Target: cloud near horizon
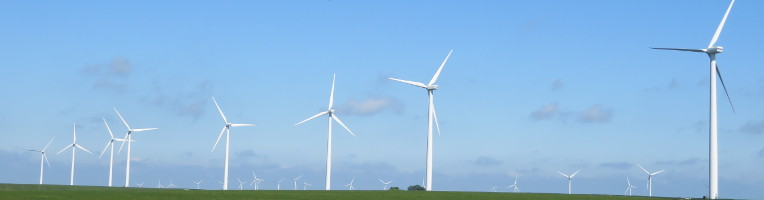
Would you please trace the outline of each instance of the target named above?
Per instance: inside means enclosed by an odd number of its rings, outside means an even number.
[[[394,113],[398,114],[402,113],[405,106],[401,101],[393,97],[384,97],[368,96],[366,99],[360,100],[351,99],[343,104],[336,107],[336,111],[344,115],[371,116],[389,110]]]
[[[592,106],[585,110],[580,112],[574,111],[565,111],[561,109],[558,103],[551,103],[541,107],[537,110],[534,111],[528,116],[532,119],[538,121],[556,118],[566,122],[571,116],[576,116],[577,121],[588,123],[606,123],[610,121],[613,116],[612,109],[605,108],[598,104]]]

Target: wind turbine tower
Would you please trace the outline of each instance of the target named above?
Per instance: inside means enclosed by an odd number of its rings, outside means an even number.
[[[329,103],[327,111],[324,111],[313,116],[307,119],[295,124],[295,126],[311,120],[324,115],[328,115],[328,131],[327,150],[326,177],[325,190],[330,190],[331,182],[331,178],[332,144],[332,120],[336,121],[339,124],[353,136],[355,137],[354,133],[339,119],[335,113],[335,110],[332,109],[333,103],[334,85],[335,87],[336,73],[333,77],[332,86],[330,96]]]
[[[723,81],[721,74],[717,65],[716,54],[723,52],[723,47],[715,45],[717,41],[732,7],[734,3],[734,0],[732,0],[728,8],[716,30],[707,48],[703,49],[666,48],[654,48],[652,49],[682,51],[706,53],[710,60],[710,91],[709,134],[709,196],[712,200],[718,198],[718,157],[717,134],[717,94],[716,76],[718,75],[720,81],[724,89],[731,106],[732,103]],[[732,107],[733,112],[734,114],[734,107]]]
[[[213,152],[225,132],[226,138],[226,143],[225,162],[224,171],[223,190],[228,190],[228,184],[229,164],[229,160],[230,138],[230,128],[233,127],[252,126],[256,126],[253,124],[236,124],[228,122],[224,114],[214,97],[212,97],[213,101],[215,104],[220,114],[223,119],[225,124],[221,131],[217,140],[212,150]]]
[[[427,91],[429,99],[428,114],[428,131],[427,136],[426,171],[426,183],[425,187],[426,191],[432,191],[432,165],[433,133],[432,126],[434,120],[439,134],[440,134],[440,131],[435,110],[434,105],[434,99],[433,92],[439,87],[435,83],[439,76],[443,67],[446,63],[450,56],[453,50],[451,50],[440,66],[430,82],[426,86],[424,83],[404,80],[392,78],[389,79],[400,82],[423,88]]]
[[[130,187],[130,175],[131,153],[131,149],[132,133],[134,132],[138,132],[154,130],[158,129],[156,128],[150,128],[134,129],[130,128],[130,127],[126,121],[117,110],[118,109],[114,108],[115,111],[123,122],[128,130],[124,138],[126,141],[128,145],[127,150],[126,173],[125,183],[125,187]],[[120,153],[122,148],[123,147],[125,142],[123,142],[120,147]]]
[[[580,172],[580,170],[579,170],[574,173],[570,175],[565,174],[558,171],[559,174],[567,178],[568,180],[568,194],[571,194],[572,192],[572,178]]]
[[[45,147],[41,150],[27,150],[30,151],[37,152],[41,153],[40,176],[39,184],[43,184],[44,165],[43,161],[44,162],[47,163],[49,168],[50,168],[50,165],[45,152],[46,150],[55,138],[54,136]]]
[[[652,173],[647,170],[640,165],[638,165],[648,176],[648,185],[647,183],[648,188],[648,192],[650,197],[652,196],[652,176],[656,175],[664,171],[665,170],[661,170],[656,172],[652,172]]]
[[[91,154],[93,153],[91,152],[80,145],[75,142],[77,142],[76,131],[76,122],[73,127],[74,127],[74,131],[73,132],[74,138],[73,143],[69,145],[57,153],[58,154],[70,148],[72,149],[72,163],[71,170],[70,185],[73,185],[74,175],[75,157],[76,149],[78,148],[87,152]]]

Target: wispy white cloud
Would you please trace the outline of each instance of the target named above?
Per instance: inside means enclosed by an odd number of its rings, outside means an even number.
[[[552,84],[552,88],[550,89],[555,90],[561,90],[563,87],[564,86],[561,80],[562,79],[559,79],[555,80]]]
[[[612,111],[613,110],[604,108],[600,105],[594,105],[586,110],[580,113],[579,112],[578,119],[581,121],[589,123],[603,123],[608,122],[611,120],[612,116]]]
[[[541,107],[541,108],[537,110],[532,112],[530,115],[531,118],[535,120],[541,120],[553,118],[561,113],[558,103],[551,103]]]
[[[129,92],[132,90],[126,83],[127,79],[134,69],[133,64],[125,58],[118,57],[113,59],[109,63],[103,64],[87,65],[80,70],[80,72],[87,75],[96,78],[95,82],[91,86],[92,89],[97,90],[102,90],[111,91],[117,93],[124,93]]]
[[[601,164],[597,165],[598,167],[616,169],[628,169],[632,167],[633,165],[632,163],[624,162],[605,162],[603,163],[599,163]]]
[[[747,122],[743,125],[741,127],[739,130],[742,132],[754,134],[764,134],[764,120],[759,120],[761,121],[751,121]]]
[[[497,166],[501,164],[503,162],[501,161],[496,159],[488,156],[479,156],[473,163],[477,165],[484,166]]]
[[[351,99],[343,104],[336,107],[337,112],[343,115],[371,116],[388,110],[396,114],[402,113],[404,108],[404,104],[396,98],[392,97],[387,97],[369,96],[365,99],[359,100]]]

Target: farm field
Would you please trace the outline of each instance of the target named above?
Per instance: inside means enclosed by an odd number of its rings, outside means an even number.
[[[116,187],[112,188],[96,186],[35,185],[31,184],[0,184],[0,199],[78,199],[82,200],[93,199],[105,200],[110,199],[128,199],[132,200],[153,199],[177,199],[190,200],[197,199],[212,200],[216,199],[225,200],[235,200],[239,199],[256,200],[352,200],[360,199],[365,200],[459,200],[467,199],[476,200],[486,199],[497,200],[507,199],[518,200],[549,200],[564,199],[568,200],[583,199],[592,200],[603,199],[614,200],[623,199],[628,200],[651,199],[673,199],[671,198],[658,198],[599,195],[526,193],[463,192],[452,192],[394,191],[321,191],[283,190],[279,191],[269,190],[262,190],[258,191],[252,190],[231,190],[227,191],[217,190],[158,189],[152,188],[126,188]]]

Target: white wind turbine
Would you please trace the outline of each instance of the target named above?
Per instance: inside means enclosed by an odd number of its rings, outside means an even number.
[[[277,190],[280,190],[280,186],[281,182],[285,179],[283,178],[281,179],[277,182]]]
[[[198,180],[200,181],[194,181],[195,184],[197,184],[197,188],[195,189],[200,189],[200,185],[202,182],[202,180]]]
[[[170,184],[167,185],[167,188],[174,188],[175,186],[173,183],[172,179],[170,179]]]
[[[513,184],[506,187],[509,188],[513,188],[513,192],[519,192],[519,188],[517,187],[517,183],[518,177],[515,177],[515,180]]]
[[[333,78],[332,85],[328,107],[326,111],[319,113],[294,125],[298,125],[321,116],[326,115],[329,117],[328,122],[327,159],[326,166],[326,183],[325,190],[330,190],[331,182],[331,167],[332,145],[332,120],[336,121],[339,124],[348,131],[351,135],[355,137],[354,133],[336,116],[335,112],[332,108],[333,104],[333,97],[336,73]]]
[[[497,189],[500,187],[497,186],[493,186],[491,189],[492,192],[497,192]]]
[[[156,187],[157,188],[163,188],[164,187],[161,183],[161,179],[159,179],[158,184]]]
[[[39,184],[42,184],[43,182],[44,167],[44,163],[43,162],[47,163],[49,168],[50,168],[50,165],[46,155],[45,152],[48,147],[52,142],[55,138],[54,136],[45,147],[41,150],[27,150],[30,151],[37,152],[41,153],[40,175],[40,180]]]
[[[716,60],[716,53],[723,53],[723,47],[715,45],[717,41],[732,7],[734,3],[734,0],[732,0],[717,29],[710,43],[707,48],[703,49],[666,48],[654,48],[652,49],[684,51],[705,53],[709,56],[710,62],[710,105],[709,140],[709,196],[712,200],[718,198],[718,157],[717,134],[717,97],[716,76],[718,75],[731,106],[732,103],[723,81],[722,77],[719,71]],[[734,114],[734,107],[732,107],[733,112]]]
[[[108,124],[105,119],[106,118],[102,118],[106,127],[111,138],[107,143],[107,144],[102,152],[99,156],[100,159],[109,147],[111,147],[110,154],[110,158],[109,177],[108,186],[112,188],[112,181],[113,167],[114,151],[113,153],[114,147],[114,142],[117,141],[123,142],[126,140],[118,138],[115,138]]]
[[[137,184],[140,189],[144,183],[139,183]]]
[[[77,142],[76,131],[76,122],[74,125],[74,129],[73,133],[74,137],[73,143],[69,145],[57,153],[58,154],[70,148],[72,149],[72,165],[71,170],[70,185],[73,185],[74,176],[75,154],[77,148],[78,148],[92,154],[92,152],[91,152],[80,145],[75,142]]]
[[[446,63],[450,56],[453,50],[451,50],[429,83],[426,85],[420,82],[409,81],[400,79],[390,78],[389,79],[423,88],[427,90],[429,99],[428,118],[427,148],[426,161],[426,186],[424,186],[427,192],[432,190],[432,162],[433,136],[432,131],[433,119],[440,135],[440,131],[434,106],[433,93],[438,87],[435,83],[440,74],[443,67]]]
[[[666,170],[661,170],[656,172],[652,172],[652,173],[647,170],[640,165],[638,165],[648,176],[648,184],[647,182],[648,191],[650,198],[652,195],[652,176],[655,175],[656,175]]]
[[[126,140],[127,144],[127,153],[126,170],[125,187],[129,187],[130,185],[130,173],[131,155],[131,151],[132,133],[135,132],[148,131],[157,129],[159,128],[150,128],[132,129],[121,115],[115,107],[114,109],[115,111],[123,122],[128,130],[124,138],[122,139]],[[123,148],[125,142],[123,142],[120,147],[119,153],[120,151],[121,153],[122,146]]]
[[[629,196],[632,196],[632,189],[634,188],[638,188],[635,186],[631,185],[629,178],[627,176],[626,180],[627,178],[627,188],[625,192],[625,195],[627,192]]]
[[[345,185],[346,186],[350,187],[349,188],[349,190],[354,190],[353,184],[354,180],[354,177],[353,177],[350,183]]]
[[[393,182],[394,181],[388,181],[386,182],[381,179],[378,180],[383,184],[384,184],[383,189],[383,190],[387,190],[388,183],[389,184]]]
[[[307,190],[307,187],[313,185],[309,183],[305,181],[304,181],[304,186],[303,190]]]
[[[226,143],[225,162],[224,171],[223,190],[228,190],[228,179],[229,163],[230,131],[230,127],[254,126],[254,124],[236,124],[228,122],[224,114],[214,97],[212,97],[213,101],[215,104],[219,112],[225,123],[224,127],[223,127],[215,144],[213,147],[212,151],[214,151],[217,145],[224,133],[225,133],[226,137]]]
[[[567,175],[558,171],[559,174],[567,178],[568,180],[568,194],[571,194],[572,190],[572,178],[580,172],[580,170],[579,170],[574,173],[570,175]]]
[[[301,175],[299,176],[298,177],[293,179],[294,183],[294,190],[297,190],[297,180],[301,178],[303,176]]]
[[[243,190],[243,185],[247,182],[241,181],[241,180],[237,178],[237,179],[239,183],[240,190]]]
[[[257,177],[255,173],[253,171],[253,176],[254,178],[251,184],[254,185],[254,189],[257,190],[259,190],[259,184],[264,180],[262,179]]]

